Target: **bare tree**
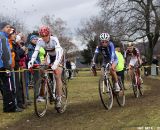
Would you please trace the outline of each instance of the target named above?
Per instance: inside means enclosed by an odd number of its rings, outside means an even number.
[[[13,26],[15,27],[18,32],[22,32],[27,34],[28,32],[28,31],[24,23],[25,22],[20,21],[20,20],[10,16],[5,16],[1,14],[0,15],[0,22],[7,22]]]
[[[148,58],[151,63],[153,52],[153,50],[159,38],[160,34],[160,1],[158,0],[110,0],[100,0],[98,5],[102,8],[103,16],[108,19],[109,22],[113,24],[112,25],[114,32],[115,37],[121,37],[121,40],[126,41],[136,41],[137,39],[141,39],[145,37],[147,37],[148,41]],[[117,26],[119,22],[122,27],[123,28],[117,27]],[[117,30],[120,29],[119,31]]]
[[[98,37],[102,32],[111,32],[111,30],[112,30],[110,25],[108,24],[110,23],[105,22],[105,18],[104,20],[100,15],[100,17],[96,16],[91,17],[89,20],[83,21],[81,21],[81,27],[77,28],[76,33],[77,31],[78,36],[80,36],[84,43],[91,41],[89,40],[93,40],[96,38],[94,37]]]

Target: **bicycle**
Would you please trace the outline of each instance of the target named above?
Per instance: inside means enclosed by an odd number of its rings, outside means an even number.
[[[140,71],[138,66],[134,66],[133,69],[133,75],[132,84],[133,92],[135,97],[138,98],[138,97],[143,95],[143,90],[141,86],[140,72],[138,71]]]
[[[109,110],[111,109],[113,105],[113,100],[115,96],[117,102],[120,107],[123,107],[125,104],[125,100],[124,87],[123,85],[120,77],[118,77],[118,83],[120,87],[120,92],[116,92],[115,89],[113,80],[110,79],[110,69],[111,65],[109,62],[104,69],[104,74],[99,80],[99,92],[100,98],[102,103],[105,108],[105,109]],[[111,82],[112,80],[112,84]]]
[[[46,65],[34,65],[33,68],[35,67],[39,67],[41,76],[39,80],[38,80],[34,86],[34,108],[35,112],[38,117],[42,117],[46,114],[48,102],[50,102],[51,106],[53,103],[54,102],[56,102],[56,86],[55,75],[53,74],[53,70],[47,68],[50,66]],[[60,108],[56,108],[56,109],[58,113],[62,113],[65,112],[67,105],[67,97],[68,99],[67,87],[66,83],[63,79],[62,81],[63,85],[62,88],[62,92],[63,92],[61,100],[62,100],[62,107]],[[44,101],[38,101],[39,97],[42,97]],[[32,69],[30,71],[33,75],[33,69]]]

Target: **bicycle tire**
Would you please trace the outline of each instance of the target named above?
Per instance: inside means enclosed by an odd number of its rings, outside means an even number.
[[[62,91],[63,93],[61,98],[62,104],[63,105],[59,108],[56,108],[57,112],[60,113],[64,113],[66,111],[68,100],[68,91],[66,82],[63,80],[62,81],[63,85],[62,86]]]
[[[118,83],[120,87],[120,92],[117,93],[117,91],[115,95],[116,95],[116,100],[119,106],[122,107],[125,105],[125,96],[123,82],[122,84],[121,78],[118,78]]]
[[[139,96],[139,88],[137,84],[137,77],[138,76],[134,75],[134,80],[132,81],[132,85],[133,91],[135,98],[138,98]]]
[[[37,82],[34,88],[34,108],[35,112],[38,117],[43,117],[46,113],[47,109],[48,97],[48,88],[46,87],[49,87],[45,85],[47,85],[47,82],[44,80],[46,79],[40,78]],[[41,95],[42,97],[42,94],[39,94],[42,92],[43,94],[43,96],[44,102],[42,102],[38,101],[38,97]],[[43,93],[42,90],[44,87],[44,91]],[[44,103],[45,104],[40,104],[40,103]]]
[[[144,92],[142,87],[141,84],[141,82],[138,87],[140,95],[141,96],[143,96]]]
[[[107,79],[105,80],[104,78],[100,78],[99,81],[99,93],[101,101],[105,109],[110,110],[112,108],[113,104],[113,95],[110,81]]]

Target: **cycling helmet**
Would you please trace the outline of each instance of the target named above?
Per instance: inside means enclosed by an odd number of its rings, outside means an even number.
[[[50,35],[50,28],[49,27],[44,25],[45,26],[41,26],[39,30],[39,35],[43,37]]]
[[[109,41],[110,39],[110,35],[107,33],[101,33],[100,36],[100,40],[105,40]]]

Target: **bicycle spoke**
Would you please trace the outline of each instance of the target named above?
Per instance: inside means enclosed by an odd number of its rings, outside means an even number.
[[[109,110],[110,109],[112,108],[113,102],[113,96],[111,86],[109,82],[107,80],[105,84],[105,80],[104,79],[100,79],[99,82],[99,93],[102,103],[105,108]]]
[[[35,112],[38,117],[43,117],[45,115],[47,107],[48,93],[46,83],[41,79],[40,79],[35,86],[34,95],[34,100]]]

